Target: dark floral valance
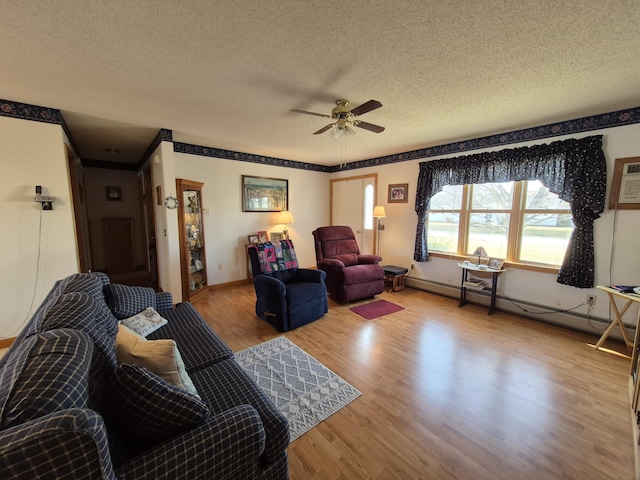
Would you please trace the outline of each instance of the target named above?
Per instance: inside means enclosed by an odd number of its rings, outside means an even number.
[[[424,162],[420,163],[415,210],[418,215],[418,221],[414,257],[415,261],[425,261],[429,258],[426,237],[426,224],[430,198],[447,185],[455,185],[530,180],[538,180],[552,192],[571,205],[574,228],[557,281],[561,283],[582,288],[594,287],[594,263],[593,222],[604,210],[606,190],[606,162],[602,149],[602,136],[591,136],[581,139],[572,139],[537,145]]]

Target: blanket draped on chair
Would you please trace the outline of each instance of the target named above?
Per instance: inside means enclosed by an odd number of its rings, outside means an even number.
[[[290,240],[283,240],[278,243],[273,243],[269,242],[256,244],[254,247],[257,251],[261,270],[264,274],[283,270],[287,270],[298,267],[297,257]]]

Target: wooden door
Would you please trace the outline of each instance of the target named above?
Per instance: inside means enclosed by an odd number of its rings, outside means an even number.
[[[371,254],[375,252],[376,246],[376,237],[374,233],[375,221],[373,221],[372,212],[375,205],[377,178],[377,174],[331,180],[331,225],[347,225],[351,227],[356,237],[361,253]]]
[[[107,270],[109,274],[113,273],[130,272],[136,269],[135,259],[133,218],[129,217],[124,218],[108,217],[104,219],[105,246],[106,248]]]

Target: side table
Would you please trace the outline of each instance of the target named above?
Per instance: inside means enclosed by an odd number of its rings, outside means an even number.
[[[506,269],[502,269],[498,270],[487,267],[488,268],[481,268],[477,265],[470,263],[463,263],[461,262],[456,264],[462,269],[461,291],[459,307],[465,306],[466,300],[466,293],[468,288],[465,284],[469,270],[475,273],[472,274],[482,277],[483,276],[491,276],[492,280],[490,308],[487,314],[491,315],[495,311],[497,280],[498,275],[506,271]],[[481,273],[488,274],[490,275],[481,275]]]

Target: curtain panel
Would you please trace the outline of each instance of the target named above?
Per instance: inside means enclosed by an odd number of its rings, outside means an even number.
[[[595,278],[595,268],[593,222],[604,211],[606,191],[606,162],[602,147],[602,135],[576,139],[571,139],[545,144],[430,161],[420,163],[415,209],[418,219],[414,252],[414,261],[428,261],[428,249],[426,237],[426,225],[430,198],[448,185],[458,185],[528,180],[538,180],[553,193],[569,203],[575,227],[571,236],[557,280],[559,283],[582,288],[593,288]]]

